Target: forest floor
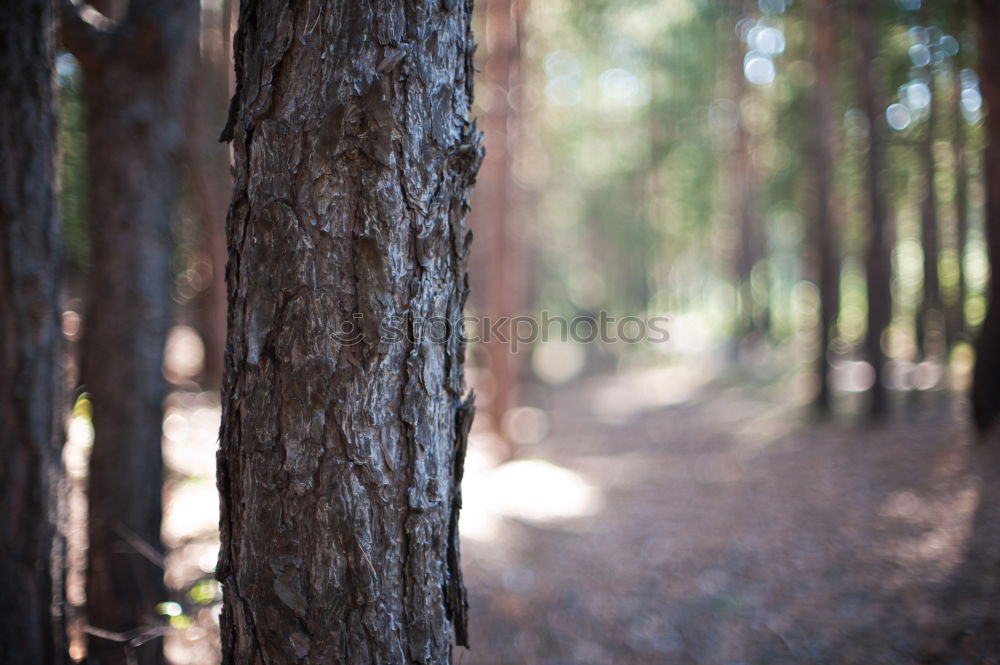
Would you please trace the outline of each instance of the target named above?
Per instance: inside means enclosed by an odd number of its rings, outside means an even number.
[[[545,389],[530,397],[548,420],[547,437],[521,451],[520,460],[497,467],[491,460],[489,434],[474,432],[466,473],[462,556],[471,609],[471,650],[457,649],[454,661],[463,665],[656,664],[986,664],[1000,661],[1000,440],[986,446],[972,442],[964,401],[942,392],[920,394],[881,426],[808,422],[801,406],[785,405],[767,388],[734,388],[652,369],[636,376],[596,377],[559,390]],[[166,460],[173,470],[167,504],[168,579],[184,611],[166,645],[175,665],[217,663],[217,591],[209,581],[215,553],[214,423],[219,407],[203,395],[175,394],[167,421]]]

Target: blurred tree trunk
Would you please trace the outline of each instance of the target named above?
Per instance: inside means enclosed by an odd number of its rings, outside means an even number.
[[[873,417],[880,417],[887,409],[887,392],[884,384],[886,356],[883,346],[883,336],[891,321],[892,304],[890,252],[892,245],[888,208],[882,180],[886,166],[882,127],[884,103],[879,92],[880,88],[879,73],[875,68],[878,40],[873,6],[866,0],[859,0],[854,4],[855,29],[860,48],[857,66],[861,106],[869,124],[866,178],[869,240],[866,259],[868,311],[867,315],[866,356],[874,371],[874,381],[870,391],[869,414]]]
[[[242,4],[235,45],[237,85],[225,138],[233,141],[236,180],[228,224],[229,328],[218,475],[222,504],[219,578],[225,590],[221,629],[224,664],[450,663],[452,626],[457,644],[466,644],[466,602],[459,569],[457,522],[465,442],[472,415],[471,399],[462,402],[464,345],[459,333],[466,292],[466,204],[480,155],[479,136],[466,120],[472,94],[471,2],[367,4],[344,0],[292,8],[281,1]]]
[[[993,429],[1000,411],[1000,40],[995,39],[1000,32],[1000,4],[989,0],[979,0],[979,71],[981,88],[987,111],[985,122],[987,141],[985,152],[985,233],[991,269],[988,308],[976,347],[976,357],[971,398],[975,423],[981,432]]]
[[[496,320],[521,314],[524,307],[526,284],[526,265],[522,259],[524,251],[519,225],[517,188],[511,179],[517,129],[517,114],[511,107],[512,92],[516,95],[521,76],[519,32],[523,1],[518,0],[485,0],[485,44],[487,55],[483,68],[483,79],[486,84],[485,111],[479,118],[484,134],[486,154],[478,177],[468,224],[477,238],[471,277],[477,314]],[[492,394],[484,407],[497,431],[502,434],[502,418],[516,402],[516,394],[521,372],[520,358],[512,352],[508,342],[494,338],[484,344],[492,381]],[[512,444],[508,441],[508,455],[514,455]]]
[[[766,243],[756,203],[757,186],[752,156],[753,151],[750,133],[747,129],[741,113],[741,102],[747,89],[747,83],[743,70],[744,50],[741,42],[737,38],[733,71],[734,102],[736,106],[735,139],[732,154],[733,174],[733,213],[737,220],[739,235],[736,257],[738,311],[737,316],[738,324],[737,342],[752,333],[765,331],[767,327],[767,307],[756,308],[752,280],[753,269],[764,256]],[[763,309],[764,315],[758,316],[758,309]],[[747,11],[745,7],[740,16],[745,16]]]
[[[966,335],[965,303],[967,298],[965,269],[965,256],[968,232],[968,171],[965,140],[965,121],[962,111],[961,99],[962,85],[960,75],[960,68],[956,60],[953,73],[953,106],[952,113],[954,120],[953,136],[955,204],[955,222],[956,248],[958,264],[957,285],[957,292],[954,305],[951,309],[948,327],[950,346]]]
[[[217,142],[218,130],[225,121],[225,111],[228,107],[230,56],[228,30],[224,29],[229,20],[229,15],[204,9],[200,53],[195,72],[194,92],[187,101],[189,114],[186,149],[192,212],[198,232],[199,253],[197,269],[203,284],[193,303],[196,326],[206,349],[202,380],[205,385],[219,387],[222,378],[226,336],[226,301],[225,270],[227,255],[225,232],[225,221],[232,190],[228,147]]]
[[[56,131],[54,83],[54,15],[49,0],[19,0],[3,2],[0,24],[0,183],[0,600],[0,660],[14,664],[56,664],[66,661],[61,595],[62,584],[61,543],[57,522],[62,440],[61,421],[59,292],[59,233],[54,190]]]
[[[832,141],[834,126],[832,119],[835,87],[836,23],[835,6],[832,0],[812,0],[811,17],[814,41],[814,57],[815,79],[811,92],[811,103],[813,114],[811,145],[814,192],[815,217],[811,229],[811,243],[817,266],[820,301],[819,349],[817,364],[819,388],[815,402],[816,407],[822,412],[830,411],[832,399],[829,377],[830,364],[827,356],[834,331],[839,309],[839,283],[840,273],[838,232],[833,210],[833,150]]]
[[[919,146],[919,153],[923,166],[925,176],[923,198],[921,202],[921,238],[923,253],[923,295],[915,324],[918,356],[921,360],[940,353],[941,349],[928,346],[928,335],[944,333],[942,305],[938,267],[939,259],[939,225],[935,184],[936,172],[935,145],[936,121],[933,65],[928,65],[926,82],[931,92],[931,100],[924,129],[925,135]]]
[[[156,604],[165,600],[160,537],[162,479],[161,426],[165,384],[162,372],[163,350],[171,313],[172,252],[171,225],[178,179],[178,162],[184,141],[184,98],[189,92],[198,21],[196,0],[152,0],[130,3],[126,14],[114,24],[91,8],[82,9],[63,0],[63,41],[81,63],[87,112],[89,188],[88,207],[91,259],[81,352],[81,381],[93,404],[94,439],[88,487],[88,522],[87,621],[93,628],[120,636],[91,636],[88,649],[93,662],[124,665],[130,645],[117,642],[121,635],[157,630]],[[136,650],[139,664],[162,663],[162,642],[155,638]]]

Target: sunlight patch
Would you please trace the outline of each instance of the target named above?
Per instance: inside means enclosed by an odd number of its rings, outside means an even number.
[[[460,531],[463,536],[479,540],[488,540],[496,537],[502,518],[515,518],[531,522],[549,523],[561,520],[592,515],[600,510],[602,503],[599,491],[578,473],[543,460],[517,460],[486,470],[474,462],[463,486],[463,507],[460,520]]]

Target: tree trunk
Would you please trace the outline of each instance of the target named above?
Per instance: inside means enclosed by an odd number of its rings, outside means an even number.
[[[921,204],[921,238],[923,253],[923,295],[915,323],[918,355],[921,360],[931,355],[940,355],[941,348],[928,347],[928,334],[943,333],[943,316],[940,291],[938,267],[939,249],[939,229],[935,183],[936,165],[934,149],[936,119],[935,114],[934,75],[932,64],[927,66],[927,85],[933,91],[925,128],[925,136],[919,146],[920,159],[923,163],[925,177],[924,194]]]
[[[952,113],[954,121],[953,148],[955,163],[954,171],[955,183],[955,220],[956,248],[958,263],[956,302],[952,308],[948,329],[950,338],[949,346],[964,338],[967,330],[965,312],[965,306],[967,295],[965,269],[965,256],[968,233],[968,171],[965,140],[965,121],[961,108],[961,99],[962,85],[960,77],[960,68],[956,62],[953,72],[953,108]]]
[[[462,402],[464,345],[460,335],[469,238],[464,223],[468,196],[481,153],[478,134],[466,121],[472,93],[471,2],[337,2],[307,4],[296,10],[274,0],[243,4],[236,39],[237,88],[224,138],[234,141],[236,183],[228,224],[229,327],[218,476],[222,504],[219,578],[225,590],[221,623],[223,659],[226,664],[449,663],[453,628],[456,643],[466,644],[466,603],[459,569],[457,523],[465,443],[472,412],[471,398]]]
[[[742,100],[747,89],[746,79],[743,72],[744,49],[742,43],[737,38],[734,49],[733,85],[736,110],[735,140],[732,152],[732,175],[733,213],[737,220],[739,241],[736,253],[737,327],[736,342],[740,342],[750,334],[766,331],[766,316],[759,316],[759,310],[766,310],[768,303],[755,303],[752,275],[754,267],[764,257],[766,241],[757,207],[757,186],[752,157],[752,138],[743,120],[740,110]],[[740,15],[745,16],[750,10],[742,6]]]
[[[812,247],[817,265],[820,300],[819,350],[817,365],[819,388],[815,403],[819,412],[829,412],[832,398],[829,376],[830,363],[827,356],[839,310],[839,244],[837,238],[837,227],[833,212],[833,157],[832,138],[834,125],[832,119],[834,101],[836,32],[835,27],[835,7],[832,0],[813,0],[812,21],[815,39],[814,63],[816,76],[811,92],[814,117],[812,143],[815,217],[811,231]]]
[[[971,398],[975,423],[982,433],[995,427],[1000,408],[1000,44],[995,37],[1000,29],[1000,5],[990,0],[980,0],[979,5],[979,71],[981,88],[987,111],[985,126],[988,141],[985,151],[985,232],[991,268],[988,309],[976,347],[976,357]]]
[[[94,439],[88,487],[88,522],[87,621],[95,629],[121,634],[156,630],[155,605],[165,600],[160,536],[162,479],[161,426],[165,384],[162,372],[163,350],[171,314],[172,253],[171,222],[177,192],[178,162],[183,145],[184,96],[188,93],[198,21],[196,0],[132,2],[125,17],[114,26],[100,29],[64,3],[63,38],[82,65],[88,122],[88,220],[92,255],[81,354],[81,381],[93,404]],[[87,650],[95,663],[125,664],[130,646],[102,636],[92,636]],[[138,649],[138,663],[162,663],[162,641],[153,639]]]
[[[191,207],[198,233],[199,253],[197,269],[203,282],[202,287],[193,302],[195,323],[205,348],[205,358],[201,380],[204,385],[219,388],[223,372],[226,335],[226,305],[225,266],[227,258],[225,223],[232,187],[228,148],[216,141],[218,128],[222,123],[229,96],[228,72],[230,68],[231,56],[227,39],[217,38],[217,31],[210,27],[202,32],[200,56],[195,77],[194,93],[188,100],[189,115],[186,148]],[[229,15],[205,10],[208,27],[229,20]]]
[[[481,168],[469,218],[469,224],[477,239],[471,276],[477,313],[494,321],[523,314],[526,285],[526,269],[520,259],[524,252],[519,225],[517,190],[512,175],[514,145],[517,140],[517,116],[509,101],[519,83],[520,71],[519,17],[523,3],[518,0],[485,0],[485,40],[488,53],[483,68],[483,77],[488,86],[485,111],[480,118],[483,126],[486,155]],[[502,434],[502,418],[516,402],[521,370],[521,358],[512,352],[509,342],[495,337],[484,343],[493,389],[488,402],[480,408],[486,410],[497,432]],[[507,455],[514,456],[514,444],[508,441]]]
[[[859,0],[855,5],[856,34],[860,43],[860,56],[857,60],[860,100],[869,125],[867,159],[866,184],[869,208],[868,213],[869,242],[866,259],[868,310],[865,348],[867,358],[874,371],[874,380],[870,391],[869,414],[876,418],[884,414],[888,406],[884,377],[887,358],[882,344],[883,336],[891,321],[892,304],[890,251],[892,245],[887,203],[882,181],[885,165],[885,147],[881,130],[884,105],[880,96],[878,74],[875,68],[877,48],[877,35],[875,29],[874,9],[867,0]]]
[[[56,127],[53,74],[54,56],[54,14],[48,0],[21,0],[3,3],[0,37],[0,160],[3,175],[0,179],[0,600],[0,653],[4,662],[21,665],[62,663],[66,660],[61,601],[62,577],[61,544],[56,521],[62,439],[59,376],[60,331],[58,298],[59,280],[59,229],[55,205],[54,174]]]

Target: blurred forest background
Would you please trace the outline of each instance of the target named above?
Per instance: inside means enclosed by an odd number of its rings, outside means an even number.
[[[979,50],[980,18],[971,2],[936,0],[837,2],[830,0],[483,0],[477,3],[478,67],[475,109],[488,149],[473,200],[470,315],[669,317],[669,341],[631,344],[544,338],[513,353],[503,341],[471,346],[469,380],[479,396],[465,484],[464,557],[471,602],[472,650],[455,656],[463,663],[1000,663],[1000,509],[995,447],[976,446],[968,392],[989,296],[984,151],[987,145]],[[217,663],[219,588],[213,577],[218,545],[214,462],[225,335],[225,217],[230,198],[229,146],[217,143],[233,88],[230,41],[236,8],[227,0],[202,0],[198,49],[177,49],[194,67],[181,97],[181,187],[171,215],[171,321],[162,371],[170,387],[162,420],[165,476],[162,540],[118,533],[166,573],[166,590],[155,610],[167,620],[166,654],[174,664]],[[60,168],[68,383],[75,390],[88,309],[98,235],[88,231],[88,103],[84,66],[67,50],[58,55]],[[88,460],[94,436],[87,386],[76,392],[64,455],[72,483],[69,603],[82,611],[85,585]],[[75,657],[83,657],[84,622],[71,615]]]

